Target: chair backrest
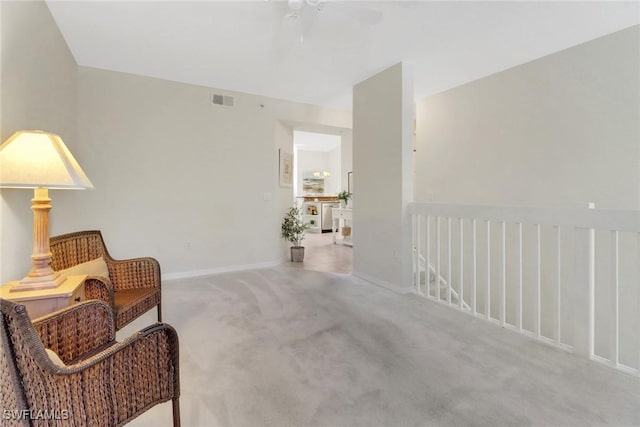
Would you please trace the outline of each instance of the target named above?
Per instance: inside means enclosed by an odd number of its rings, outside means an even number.
[[[100,231],[94,230],[77,232],[51,237],[50,244],[52,255],[51,267],[56,271],[66,269],[85,262],[93,260],[102,256],[107,260],[109,256]]]
[[[49,362],[43,346],[31,323],[24,306],[0,299],[1,320],[0,329],[2,351],[0,353],[0,379],[2,383],[0,390],[0,399],[4,410],[10,413],[3,412],[3,425],[29,425],[28,417],[25,415],[28,408],[28,399],[25,385],[38,381],[37,377],[42,366]]]

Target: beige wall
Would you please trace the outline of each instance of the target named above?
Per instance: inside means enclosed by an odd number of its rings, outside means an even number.
[[[344,130],[341,134],[341,187],[340,191],[347,190],[348,188],[348,172],[353,172],[353,143],[352,130]],[[354,202],[354,198],[351,201],[352,205]]]
[[[213,106],[210,100],[214,89],[119,73],[79,67],[78,133],[85,168],[97,189],[80,201],[83,215],[78,221],[82,227],[100,227],[109,240],[114,254],[125,257],[147,254],[158,258],[168,276],[198,274],[280,262],[282,258],[279,224],[284,209],[293,199],[292,188],[281,189],[278,183],[278,147],[292,152],[290,133],[279,120],[316,123],[328,126],[350,126],[350,113],[238,93],[214,90],[235,96],[235,106],[231,108]]]
[[[604,209],[640,209],[640,26],[635,26],[421,100],[417,104],[416,200],[425,202],[515,206],[564,207],[587,207],[589,201]],[[624,363],[637,367],[640,349],[637,332],[640,298],[637,236],[621,236],[620,306],[623,343],[621,352]],[[596,347],[599,354],[607,357],[611,334],[611,281],[609,236],[598,233],[597,264]],[[543,230],[542,294],[543,332],[549,337],[554,320],[552,310],[556,302],[553,290],[556,271],[552,230]],[[534,264],[525,262],[524,273],[525,327],[532,331],[534,315]],[[571,234],[565,233],[567,263],[563,269],[563,283],[571,283]],[[497,317],[499,291],[497,274],[492,275],[492,316]],[[524,253],[534,253],[533,233],[531,227],[525,227]],[[570,294],[563,293],[563,313],[570,313],[572,309]],[[508,286],[516,284],[515,269],[507,268]],[[514,248],[515,230],[508,228],[507,247]],[[484,282],[479,285],[480,310],[484,304]],[[507,299],[515,308],[513,288],[508,288]],[[498,257],[492,257],[492,271],[499,271]],[[479,260],[479,277],[485,277],[484,261]],[[498,250],[499,235],[492,235],[493,250]],[[478,245],[483,248],[485,236],[481,230]],[[513,322],[515,310],[507,311],[507,319]],[[464,277],[471,277],[471,269],[468,265]],[[470,284],[467,280],[465,294],[470,295]],[[564,339],[571,345],[571,336],[567,333]],[[457,286],[457,268],[452,282]],[[509,252],[509,262],[516,259]],[[563,325],[568,325],[568,318],[563,318]],[[468,227],[464,235],[471,236]],[[458,238],[455,226],[454,241]],[[471,260],[468,252],[464,260]]]
[[[201,274],[280,262],[286,255],[286,246],[279,235],[281,216],[293,200],[292,189],[278,186],[278,148],[292,149],[291,129],[284,123],[296,123],[343,128],[351,128],[351,113],[244,94],[76,66],[44,2],[2,2],[2,140],[18,129],[37,128],[61,134],[95,186],[91,191],[52,191],[54,208],[51,214],[52,235],[83,229],[101,229],[114,256],[121,258],[146,255],[158,257],[166,277]],[[0,278],[3,282],[24,276],[28,271],[32,237],[32,222],[29,191],[2,189],[2,268]],[[227,108],[211,105],[213,91],[236,96],[236,107]]]
[[[383,286],[407,293],[411,288],[411,247],[409,223],[406,208],[413,197],[412,172],[413,119],[414,115],[412,78],[405,64],[400,63],[354,86],[353,93],[353,164],[354,184],[353,239],[354,245],[353,274]]]
[[[535,206],[586,206],[591,201],[601,208],[640,209],[640,25],[589,42],[421,100],[417,104],[417,201],[428,201],[431,195],[434,201],[454,203]]]
[[[1,1],[0,5],[1,13],[0,31],[1,41],[0,66],[2,75],[0,97],[1,110],[0,129],[0,140],[4,141],[16,131],[23,129],[40,129],[60,135],[82,166],[84,159],[78,153],[76,136],[77,66],[45,3],[41,2],[27,2]],[[33,192],[29,190],[1,189],[0,194],[0,283],[23,277],[29,271],[32,246],[32,213],[30,209]],[[63,205],[73,203],[76,197],[87,192],[52,190],[53,207],[51,219],[53,229],[58,228],[62,220],[60,210]]]

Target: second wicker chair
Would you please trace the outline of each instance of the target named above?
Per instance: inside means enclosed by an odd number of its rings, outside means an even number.
[[[100,231],[96,230],[77,232],[51,237],[50,244],[52,255],[51,267],[57,271],[67,269],[103,256],[108,268],[108,277],[89,276],[85,282],[85,299],[99,299],[104,301],[112,307],[117,331],[152,308],[157,306],[158,322],[162,321],[161,312],[161,277],[160,266],[157,260],[148,257],[123,260],[115,260],[109,254]]]

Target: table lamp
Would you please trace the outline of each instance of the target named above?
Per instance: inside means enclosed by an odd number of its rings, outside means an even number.
[[[50,265],[52,254],[50,250],[49,215],[51,200],[48,196],[48,189],[84,189],[94,187],[60,137],[56,135],[37,130],[29,131],[22,130],[15,133],[0,146],[0,188],[25,188],[34,189],[34,195],[32,209],[34,213],[32,268],[26,277],[11,286],[10,292],[57,288],[66,278],[52,269]]]

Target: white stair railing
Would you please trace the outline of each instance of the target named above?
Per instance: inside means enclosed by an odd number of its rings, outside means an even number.
[[[413,229],[414,290],[417,294],[463,311],[634,375],[640,376],[640,333],[637,326],[640,322],[640,211],[632,210],[563,209],[523,208],[413,203],[409,206]]]
[[[436,276],[436,270],[433,265],[429,264],[429,274],[427,275],[425,271],[426,269],[426,260],[423,255],[418,254],[420,264],[420,268],[418,278],[414,277],[414,286],[417,290],[418,294],[422,295],[423,293],[422,289],[425,289],[438,278],[441,296],[443,287],[448,292],[450,292],[452,300],[461,301],[464,309],[469,310],[470,306],[465,301],[460,299],[459,294],[454,289],[449,286],[449,284],[445,278],[441,276]],[[416,247],[412,250],[416,251]]]

